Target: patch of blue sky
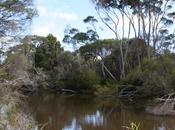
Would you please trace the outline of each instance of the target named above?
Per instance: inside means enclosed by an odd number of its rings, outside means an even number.
[[[39,13],[39,17],[35,18],[31,29],[31,33],[33,34],[45,36],[50,33],[51,33],[57,36],[61,42],[64,36],[64,31],[67,25],[80,29],[81,31],[85,31],[88,25],[87,25],[83,23],[83,19],[90,15],[97,17],[98,17],[94,8],[94,6],[91,2],[90,0],[51,0],[53,1],[47,0],[36,0],[35,3]],[[105,26],[101,24],[102,31],[99,31],[99,34],[101,38],[110,38],[115,37],[109,29],[103,29],[106,28]]]

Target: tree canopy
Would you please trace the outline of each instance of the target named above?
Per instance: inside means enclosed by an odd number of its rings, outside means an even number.
[[[33,3],[33,0],[1,0],[0,3],[0,36],[5,36],[9,35],[12,36],[16,35],[22,30],[26,29],[26,26],[29,25],[33,17],[37,15],[37,12],[35,7]]]

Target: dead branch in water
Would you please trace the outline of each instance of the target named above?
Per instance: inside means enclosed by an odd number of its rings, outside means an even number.
[[[154,115],[175,115],[175,93],[171,93],[171,94],[166,95],[160,98],[155,99],[155,105],[153,106],[148,106],[146,109],[147,112]]]

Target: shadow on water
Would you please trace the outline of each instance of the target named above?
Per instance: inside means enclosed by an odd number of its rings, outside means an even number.
[[[126,130],[121,126],[128,126],[131,121],[136,122],[141,124],[141,130],[175,130],[175,117],[158,117],[149,115],[145,113],[143,107],[145,102],[141,101],[133,103],[126,102],[122,102],[118,100],[112,99],[102,99],[90,97],[74,96],[70,97],[55,95],[36,95],[31,98],[29,105],[33,112],[35,118],[39,124],[43,124],[48,123],[47,127],[45,127],[45,130]]]

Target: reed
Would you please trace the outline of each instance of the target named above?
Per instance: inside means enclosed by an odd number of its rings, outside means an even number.
[[[129,126],[122,126],[128,130],[140,130],[140,124],[135,122],[131,122]]]

